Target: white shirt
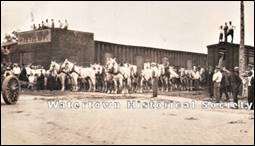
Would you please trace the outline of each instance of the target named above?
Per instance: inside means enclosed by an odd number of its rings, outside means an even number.
[[[222,74],[219,70],[217,73],[216,71],[213,75],[213,82],[220,83],[222,79]]]
[[[63,26],[62,22],[58,22],[58,28],[62,28]]]
[[[68,24],[65,20],[65,26],[63,26],[68,28]]]
[[[224,30],[222,29],[220,29],[220,34],[223,34],[224,32]]]
[[[252,74],[252,75],[248,77],[248,86],[251,86],[251,80],[253,76],[254,78],[254,70],[251,70]]]
[[[22,72],[21,71],[20,67],[13,67],[12,71],[14,75],[15,74],[19,74],[18,75]]]
[[[229,30],[234,30],[234,26],[233,25],[229,25]]]
[[[194,75],[194,79],[199,79],[200,78],[200,74],[199,71],[196,71]]]
[[[46,27],[50,28],[51,27],[49,22],[46,22],[45,25]]]

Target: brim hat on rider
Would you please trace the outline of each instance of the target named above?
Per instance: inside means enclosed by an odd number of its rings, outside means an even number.
[[[239,71],[239,67],[235,66],[237,67],[234,67],[234,71],[237,71],[235,72]]]

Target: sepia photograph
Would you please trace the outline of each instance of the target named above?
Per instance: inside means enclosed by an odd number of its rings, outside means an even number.
[[[254,1],[1,1],[1,145],[254,145]]]

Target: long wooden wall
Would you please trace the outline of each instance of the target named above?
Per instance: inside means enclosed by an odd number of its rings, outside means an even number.
[[[137,46],[133,46],[117,44],[106,42],[99,41],[95,41],[95,49],[96,55],[95,60],[97,63],[104,64],[105,62],[106,57],[115,57],[119,63],[125,63],[125,62],[137,65],[142,64],[145,62],[153,62],[162,63],[162,58],[167,57],[170,63],[170,65],[174,66],[178,66],[187,68],[188,66],[188,61],[189,59],[193,66],[194,65],[206,66],[207,64],[207,55],[205,54],[196,53],[188,52],[177,51],[162,49]]]

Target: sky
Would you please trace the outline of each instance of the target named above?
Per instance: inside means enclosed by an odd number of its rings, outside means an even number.
[[[159,1],[123,1],[115,2],[111,1],[95,2],[91,1],[83,2],[79,1],[71,2],[66,1],[60,2],[56,1],[50,2],[45,1],[31,2],[33,1],[22,2],[18,1],[6,2],[1,1],[1,41],[5,33],[10,33],[15,30],[22,31],[30,30],[31,22],[31,14],[32,12],[37,26],[43,20],[47,19],[62,20],[68,19],[69,29],[94,33],[95,40],[103,41],[121,44],[152,47],[165,49],[185,51],[203,53],[207,53],[207,45],[218,43],[219,33],[219,26],[224,24],[225,22],[232,21],[233,25],[236,26],[234,39],[234,43],[240,43],[240,2],[236,1],[204,1],[206,2],[196,1],[191,2],[187,1],[178,2],[180,1],[169,2],[165,1],[157,2]],[[245,13],[245,44],[254,46],[254,1],[244,1]]]

